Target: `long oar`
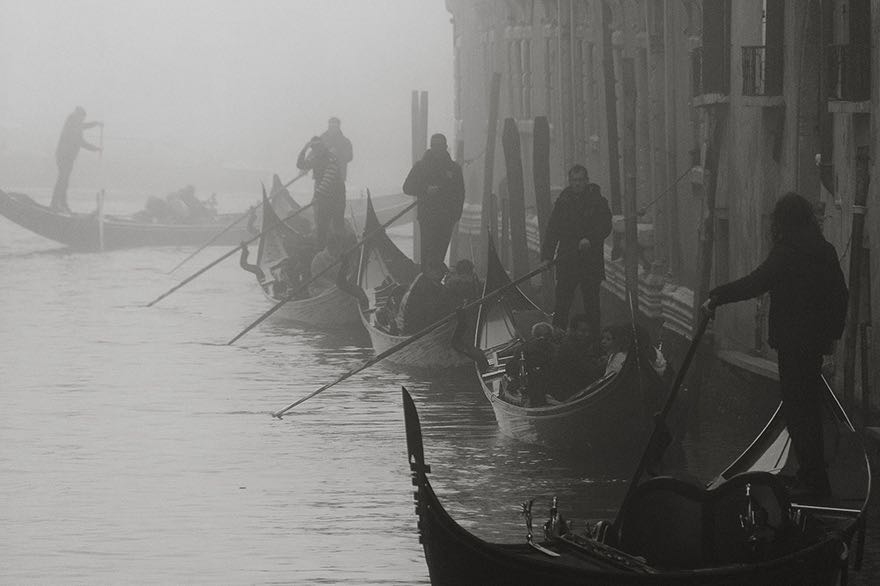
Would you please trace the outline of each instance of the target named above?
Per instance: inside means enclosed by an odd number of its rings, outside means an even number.
[[[418,204],[418,200],[416,200],[386,222],[365,236],[356,244],[341,253],[334,262],[312,277],[306,282],[287,295],[238,334],[226,343],[230,346],[259,324],[278,310],[285,304],[290,301],[301,292],[307,290],[308,286],[322,276],[341,263],[344,257],[359,248],[366,242],[371,239],[408,212]]]
[[[662,409],[655,417],[654,427],[638,465],[629,485],[620,510],[621,511],[636,489],[639,481],[645,471],[652,448],[657,441],[661,430],[665,428],[665,420],[675,401],[688,369],[694,357],[700,341],[713,314],[711,311],[707,311],[701,318],[698,324],[697,329]]]
[[[430,333],[459,315],[460,313],[494,299],[508,290],[550,268],[559,261],[559,257],[553,260],[547,261],[539,267],[517,279],[498,288],[479,299],[464,304],[451,313],[436,321],[405,340],[375,356],[361,365],[347,372],[331,382],[326,384],[313,392],[301,398],[282,410],[271,413],[273,417],[280,418],[291,409],[356,374],[388,357]]]
[[[217,259],[191,275],[146,305],[146,307],[151,307],[161,300],[182,287],[235,253],[240,250],[240,245],[232,249]],[[245,241],[244,244],[249,244],[260,238],[263,234],[273,229],[282,223],[295,217],[314,205],[314,200],[308,204],[300,208],[284,218],[272,223],[268,227],[264,227],[260,233]]]
[[[218,240],[222,236],[239,223],[246,218],[253,212],[259,209],[262,205],[262,200],[259,204],[245,212],[238,217],[223,229],[212,237],[165,274],[169,274],[174,272],[203,250]],[[308,171],[303,171],[291,180],[271,193],[269,197],[270,199],[279,193],[306,175]]]

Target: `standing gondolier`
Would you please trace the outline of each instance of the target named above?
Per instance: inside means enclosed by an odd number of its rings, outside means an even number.
[[[298,155],[297,166],[302,171],[312,170],[315,183],[314,192],[316,241],[318,250],[324,249],[327,241],[328,228],[339,234],[343,234],[345,227],[344,221],[346,198],[346,192],[344,180],[342,176],[339,161],[327,147],[320,137],[313,137],[303,148]]]
[[[777,351],[782,408],[799,466],[796,483],[791,492],[798,496],[827,497],[832,493],[824,461],[821,370],[823,354],[832,354],[834,341],[840,338],[844,329],[847,309],[848,291],[835,249],[823,236],[810,202],[796,193],[789,192],[777,201],[772,215],[771,232],[773,246],[765,261],[747,276],[712,289],[703,308],[710,312],[720,305],[752,298],[769,291],[770,301],[768,332],[768,344]]]
[[[72,170],[80,148],[84,148],[91,151],[101,152],[102,148],[86,141],[83,135],[83,130],[97,126],[103,127],[103,122],[96,121],[86,122],[86,111],[78,105],[73,112],[68,116],[61,132],[56,150],[56,161],[58,169],[58,174],[51,203],[52,209],[65,212],[70,212],[67,200],[67,191]]]
[[[341,132],[341,120],[337,117],[331,117],[328,121],[328,129],[321,135],[321,139],[338,161],[340,166],[341,178],[344,183],[347,179],[347,166],[353,159],[353,149],[351,141]]]
[[[430,147],[421,160],[415,163],[405,180],[402,190],[405,194],[417,197],[419,205],[417,215],[421,237],[421,257],[419,261],[422,267],[443,263],[445,258],[455,224],[461,217],[465,196],[465,188],[461,166],[452,160],[448,152],[446,137],[438,133],[431,136]]]
[[[562,329],[566,327],[570,308],[577,288],[581,288],[584,310],[588,317],[591,331],[596,332],[600,331],[600,315],[599,290],[605,275],[603,244],[612,229],[612,217],[607,200],[602,196],[599,186],[590,182],[587,170],[583,165],[574,165],[568,172],[569,185],[560,194],[555,203],[548,222],[546,235],[542,244],[542,259],[551,261],[555,255],[559,257],[556,267],[556,287],[553,325]]]

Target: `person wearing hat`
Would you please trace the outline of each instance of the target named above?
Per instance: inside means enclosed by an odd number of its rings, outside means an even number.
[[[351,141],[341,132],[341,120],[336,117],[331,117],[328,122],[328,129],[321,135],[321,139],[335,157],[339,163],[342,181],[346,181],[347,177],[347,167],[353,158],[353,150]]]
[[[345,184],[341,174],[339,161],[326,145],[320,137],[314,136],[303,148],[298,155],[297,166],[302,171],[312,170],[315,183],[314,190],[315,229],[316,243],[319,251],[327,245],[328,230],[332,229],[336,234],[342,234],[345,229],[344,219],[346,200]]]
[[[465,196],[464,180],[461,167],[451,159],[447,149],[446,137],[442,134],[434,134],[430,141],[430,147],[421,160],[417,161],[407,176],[403,185],[403,193],[418,198],[417,215],[421,237],[421,257],[419,261],[422,266],[430,266],[444,261],[455,224],[461,217]]]
[[[72,170],[80,148],[84,148],[91,151],[98,151],[102,149],[86,141],[83,136],[83,130],[97,126],[103,126],[103,122],[85,122],[86,111],[78,105],[73,112],[68,116],[62,129],[56,151],[56,161],[58,169],[58,174],[50,206],[54,209],[69,213],[70,211],[67,201],[67,191]]]

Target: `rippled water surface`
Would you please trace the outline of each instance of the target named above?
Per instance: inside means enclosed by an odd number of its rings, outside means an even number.
[[[143,305],[226,250],[212,247],[174,275],[165,274],[193,249],[165,248],[73,254],[0,218],[0,545],[0,583],[179,583],[410,584],[427,582],[427,571],[418,541],[405,448],[400,386],[411,388],[419,407],[434,486],[457,520],[483,537],[519,541],[525,536],[518,503],[536,496],[536,521],[541,522],[554,493],[573,517],[612,517],[626,484],[626,475],[594,472],[587,463],[503,438],[471,372],[422,373],[375,366],[294,409],[283,421],[269,415],[372,356],[368,339],[362,331],[321,333],[270,319],[230,348],[225,342],[269,307],[251,279],[230,259],[150,309]],[[745,436],[759,424],[745,408],[720,402],[728,429]],[[697,453],[732,455],[741,445],[713,440],[710,425]]]

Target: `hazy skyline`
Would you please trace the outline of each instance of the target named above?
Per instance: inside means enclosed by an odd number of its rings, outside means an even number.
[[[52,162],[57,135],[66,116],[78,104],[86,108],[90,118],[106,122],[104,163],[107,167],[130,168],[156,160],[183,165],[214,165],[279,172],[283,179],[294,176],[296,154],[309,137],[325,130],[328,116],[339,116],[356,152],[350,171],[350,184],[385,191],[398,188],[410,164],[410,92],[415,89],[430,91],[430,131],[452,133],[452,27],[443,0],[323,0],[319,2],[271,0],[241,1],[173,0],[80,1],[0,0],[0,86],[0,127],[5,127],[0,157],[44,157]],[[73,182],[87,183],[92,163],[82,154]],[[52,185],[53,172],[43,182]]]

